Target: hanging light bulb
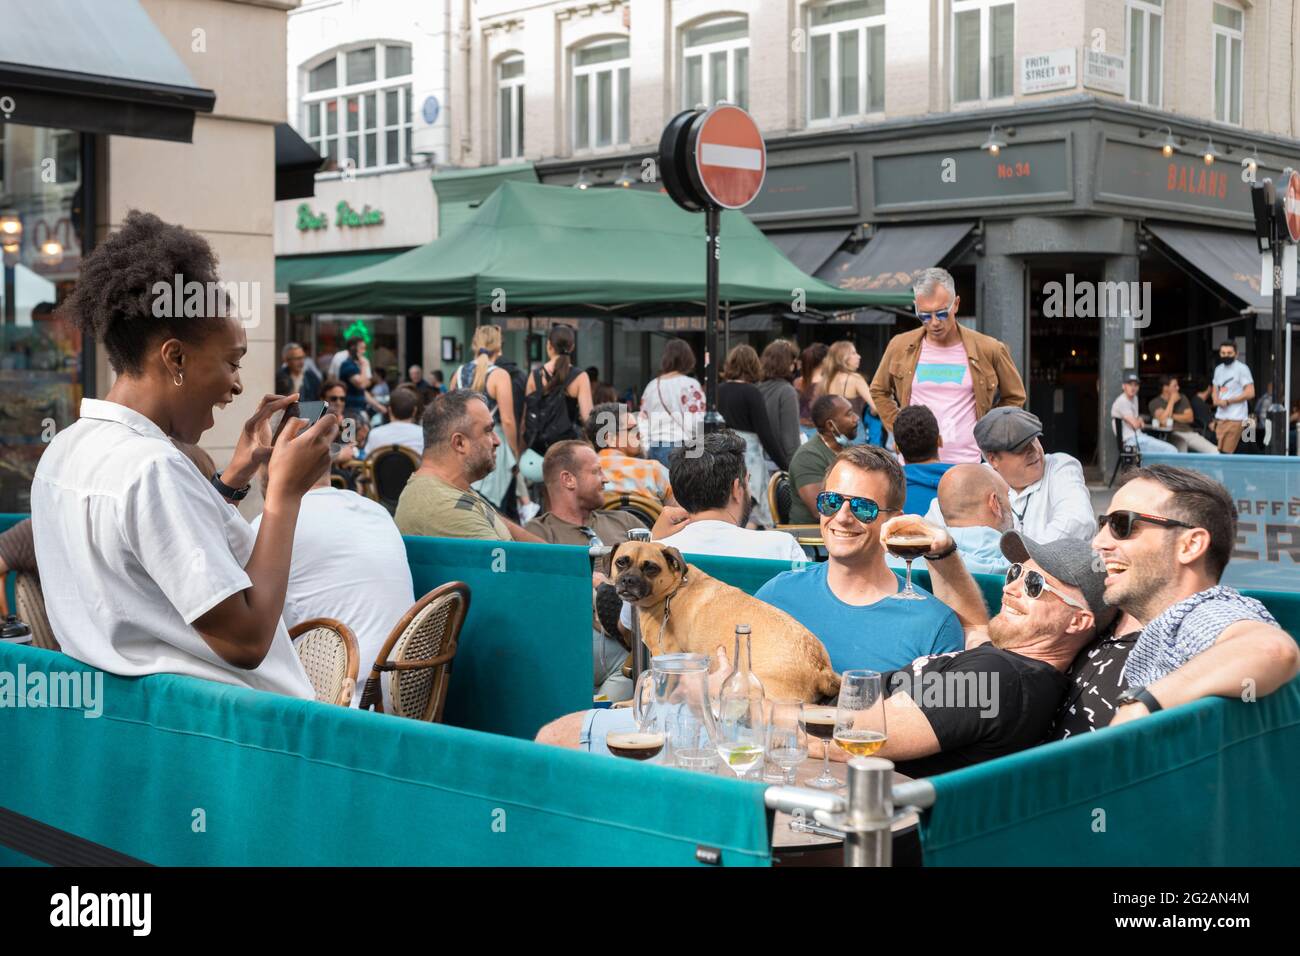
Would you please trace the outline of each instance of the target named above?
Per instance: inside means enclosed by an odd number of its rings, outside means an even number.
[[[53,238],[41,244],[40,249],[41,262],[46,265],[51,266],[58,266],[63,260],[64,249],[61,243]]]

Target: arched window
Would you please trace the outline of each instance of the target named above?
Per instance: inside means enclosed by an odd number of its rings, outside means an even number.
[[[504,58],[499,62],[497,70],[498,100],[498,155],[500,161],[523,159],[524,152],[524,59],[522,55],[514,54]]]
[[[301,134],[316,150],[326,157],[325,171],[342,168],[369,169],[409,165],[411,154],[412,111],[412,76],[410,45],[391,43],[373,43],[364,46],[338,50],[305,72],[304,92],[301,98]]]
[[[629,42],[625,39],[594,42],[573,52],[572,94],[573,98],[573,149],[583,150],[629,143],[630,65]]]
[[[684,31],[682,57],[682,107],[688,109],[700,105],[711,107],[722,99],[748,109],[748,69],[749,47],[747,18],[742,16],[715,19]]]

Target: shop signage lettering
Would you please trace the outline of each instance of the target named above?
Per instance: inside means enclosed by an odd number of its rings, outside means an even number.
[[[384,225],[384,216],[382,210],[372,208],[368,205],[363,206],[362,211],[357,211],[345,200],[340,200],[336,207],[335,225],[340,228],[357,228]],[[302,203],[297,208],[297,229],[302,232],[328,229],[329,219],[326,214],[314,212],[307,203]]]
[[[362,211],[358,212],[351,207],[346,200],[340,200],[336,207],[336,225],[340,227],[360,227],[376,225],[382,225],[384,221],[382,211],[376,209],[372,210],[369,205],[364,206]]]
[[[1013,164],[1009,163],[999,163],[996,170],[997,179],[1007,179],[1025,177],[1031,175],[1031,167],[1029,162],[1017,162]]]
[[[1168,166],[1166,190],[1170,192],[1177,192],[1214,197],[1220,199],[1227,198],[1227,174],[1170,162]]]
[[[328,227],[328,218],[323,214],[316,215],[307,203],[301,203],[297,209],[297,228],[299,231],[320,230]]]

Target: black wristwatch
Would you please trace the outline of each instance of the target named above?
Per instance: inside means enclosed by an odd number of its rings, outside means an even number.
[[[1163,709],[1159,701],[1144,687],[1131,687],[1121,692],[1116,701],[1116,709],[1128,703],[1139,702],[1145,705],[1151,714]]]
[[[213,486],[224,498],[234,501],[242,501],[249,493],[251,489],[251,484],[245,486],[241,489],[234,489],[224,483],[221,479],[222,472],[216,472],[212,477],[211,482]]]
[[[957,549],[955,539],[950,539],[950,546],[943,551],[936,553],[929,553],[922,556],[928,561],[933,561],[945,559],[955,553]]]

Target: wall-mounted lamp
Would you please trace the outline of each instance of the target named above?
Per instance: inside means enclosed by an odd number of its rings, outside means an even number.
[[[573,188],[584,190],[589,189],[593,184],[592,180],[588,177],[588,170],[585,166],[580,169],[578,180],[573,184]]]
[[[1257,148],[1252,144],[1247,147],[1251,150],[1251,155],[1246,157],[1241,161],[1244,168],[1247,169],[1252,177],[1257,173],[1260,162]]]
[[[619,177],[615,180],[614,185],[621,188],[633,188],[634,182],[628,171],[628,167],[632,164],[629,162],[623,164]]]
[[[1164,131],[1166,135],[1164,141],[1160,147],[1161,152],[1164,157],[1168,158],[1174,155],[1177,150],[1177,144],[1169,126],[1162,126],[1150,131],[1144,130],[1138,131],[1139,138],[1144,138]]]
[[[988,139],[982,144],[981,149],[988,152],[994,156],[999,155],[1000,151],[1007,145],[1006,141],[998,137],[999,124],[993,124]],[[1008,131],[1007,135],[1013,135],[1013,131]]]
[[[1221,154],[1215,148],[1211,137],[1207,137],[1207,143],[1205,151],[1202,154],[1202,159],[1207,166],[1212,165]]]

